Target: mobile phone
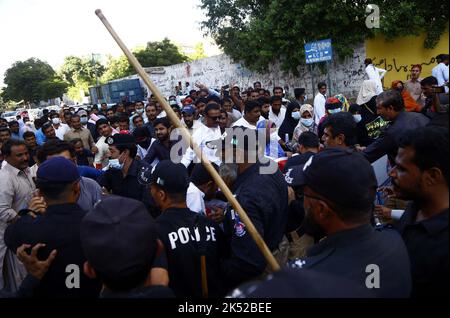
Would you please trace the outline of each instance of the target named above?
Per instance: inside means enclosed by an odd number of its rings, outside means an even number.
[[[443,86],[436,86],[432,88],[432,92],[436,94],[446,93],[445,92],[445,87]]]
[[[222,86],[222,89],[226,90],[229,89],[229,85],[224,85],[226,86]]]

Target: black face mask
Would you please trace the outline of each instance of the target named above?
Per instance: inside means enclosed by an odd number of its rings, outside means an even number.
[[[149,140],[145,140],[145,141],[138,142],[138,145],[145,149],[148,149],[149,145],[150,147],[150,142]]]

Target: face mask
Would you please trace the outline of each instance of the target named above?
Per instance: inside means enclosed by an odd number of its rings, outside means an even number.
[[[353,115],[355,122],[358,123],[362,120],[362,116],[359,114],[355,114],[357,115]]]
[[[313,118],[301,118],[300,120],[303,125],[307,127],[309,127],[313,124],[314,120]]]
[[[341,112],[341,109],[339,108],[335,109],[331,109],[327,111],[331,114],[335,114]]]
[[[82,124],[86,124],[88,122],[88,118],[86,117],[82,117],[81,116],[80,121]]]
[[[145,149],[147,149],[149,147],[150,143],[150,141],[146,140],[147,141],[142,141],[138,143],[139,146]]]
[[[120,170],[123,168],[123,163],[120,163],[118,159],[109,159],[109,166],[111,169],[115,169]]]
[[[60,119],[58,118],[53,118],[52,121],[53,124],[56,125],[60,124]]]
[[[138,114],[142,114],[144,111],[143,107],[142,109],[136,109],[136,111]]]
[[[300,112],[298,110],[297,112],[293,112],[291,116],[292,116],[293,119],[298,120],[301,118]]]

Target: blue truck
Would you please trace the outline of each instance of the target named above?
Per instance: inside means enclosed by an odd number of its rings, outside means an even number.
[[[112,81],[102,85],[97,86],[89,87],[89,91],[92,104],[98,104],[104,102],[110,104],[117,103],[125,100],[131,102],[138,101],[143,101],[145,97],[144,89],[142,87],[138,78],[134,79],[127,79]]]

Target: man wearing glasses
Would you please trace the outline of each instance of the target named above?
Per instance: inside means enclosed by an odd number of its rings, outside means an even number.
[[[203,156],[207,158],[213,163],[220,165],[221,162],[219,157],[217,157],[216,153],[216,149],[208,146],[211,141],[215,141],[221,138],[221,131],[219,127],[219,123],[221,116],[220,110],[220,106],[216,103],[209,103],[205,108],[203,112],[205,118],[204,125],[202,125],[193,133],[192,137],[193,141],[197,144],[202,151]],[[192,148],[189,147],[181,160],[181,162],[187,167],[190,165],[196,156]]]

